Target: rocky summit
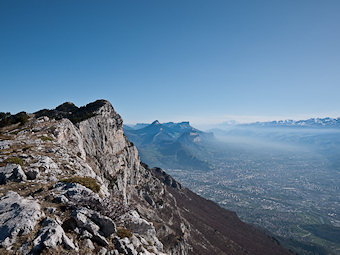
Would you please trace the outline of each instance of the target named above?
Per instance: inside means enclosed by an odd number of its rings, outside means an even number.
[[[272,238],[250,225],[241,222],[235,213],[228,211],[188,190],[160,168],[151,169],[140,161],[136,147],[123,134],[123,122],[121,116],[115,112],[111,104],[104,100],[99,100],[82,107],[78,107],[71,103],[65,103],[52,110],[42,110],[33,114],[23,115],[18,122],[13,118],[8,121],[9,115],[3,115],[0,137],[0,254],[187,254],[290,254]]]

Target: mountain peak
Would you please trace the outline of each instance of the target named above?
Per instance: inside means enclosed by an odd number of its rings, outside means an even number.
[[[160,125],[160,122],[157,120],[155,120],[155,121],[150,124],[152,125]]]

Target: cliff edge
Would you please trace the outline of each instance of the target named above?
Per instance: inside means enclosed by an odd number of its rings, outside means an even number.
[[[0,254],[172,254],[291,254],[271,238],[255,228],[240,221],[235,213],[228,211],[188,190],[160,168],[151,169],[140,161],[136,147],[124,135],[122,126],[123,120],[108,101],[100,100],[79,108],[71,103],[65,103],[52,110],[42,110],[28,116],[27,120],[4,126],[0,130]]]

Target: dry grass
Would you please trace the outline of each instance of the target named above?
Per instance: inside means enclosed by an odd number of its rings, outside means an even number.
[[[42,141],[53,141],[53,139],[49,137],[45,136],[41,136],[43,137],[40,137]]]
[[[132,237],[132,234],[130,230],[123,228],[117,228],[117,235],[121,238],[123,238],[128,237],[128,238]]]
[[[59,180],[62,182],[71,183],[78,183],[88,188],[97,193],[100,191],[100,186],[96,181],[94,178],[88,177],[81,177],[77,176],[75,177],[67,178]]]
[[[22,160],[23,159],[21,159],[17,157],[12,157],[8,158],[4,160],[0,163],[0,166],[4,166],[9,163],[12,164],[17,164],[21,166],[25,165],[24,164]]]

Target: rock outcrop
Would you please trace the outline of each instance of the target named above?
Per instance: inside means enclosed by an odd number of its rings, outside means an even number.
[[[77,252],[78,249],[65,233],[63,229],[55,220],[48,217],[44,219],[42,228],[40,230],[36,238],[34,239],[33,244],[33,248],[32,253],[35,254],[40,254],[41,251],[45,249],[57,248],[59,244],[60,245],[63,245],[65,249],[69,249],[76,250]]]
[[[0,246],[7,248],[16,242],[18,236],[26,235],[33,231],[39,220],[43,215],[39,203],[29,198],[23,198],[17,193],[13,191],[8,191],[5,195],[0,198]]]
[[[20,165],[14,164],[7,164],[6,166],[2,167],[0,167],[0,184],[5,184],[9,181],[20,182],[27,179],[27,178]]]
[[[234,213],[227,211],[189,191],[162,170],[158,168],[151,169],[140,161],[136,147],[124,136],[121,117],[114,110],[110,103],[103,99],[79,108],[71,103],[66,103],[53,110],[43,110],[38,112],[23,125],[15,124],[1,129],[0,172],[1,179],[0,192],[0,254],[37,254],[47,252],[55,254],[172,254],[176,255],[193,254],[288,254],[288,252],[275,243],[272,239],[258,230],[240,221]],[[20,158],[21,166],[12,164],[10,159]]]

